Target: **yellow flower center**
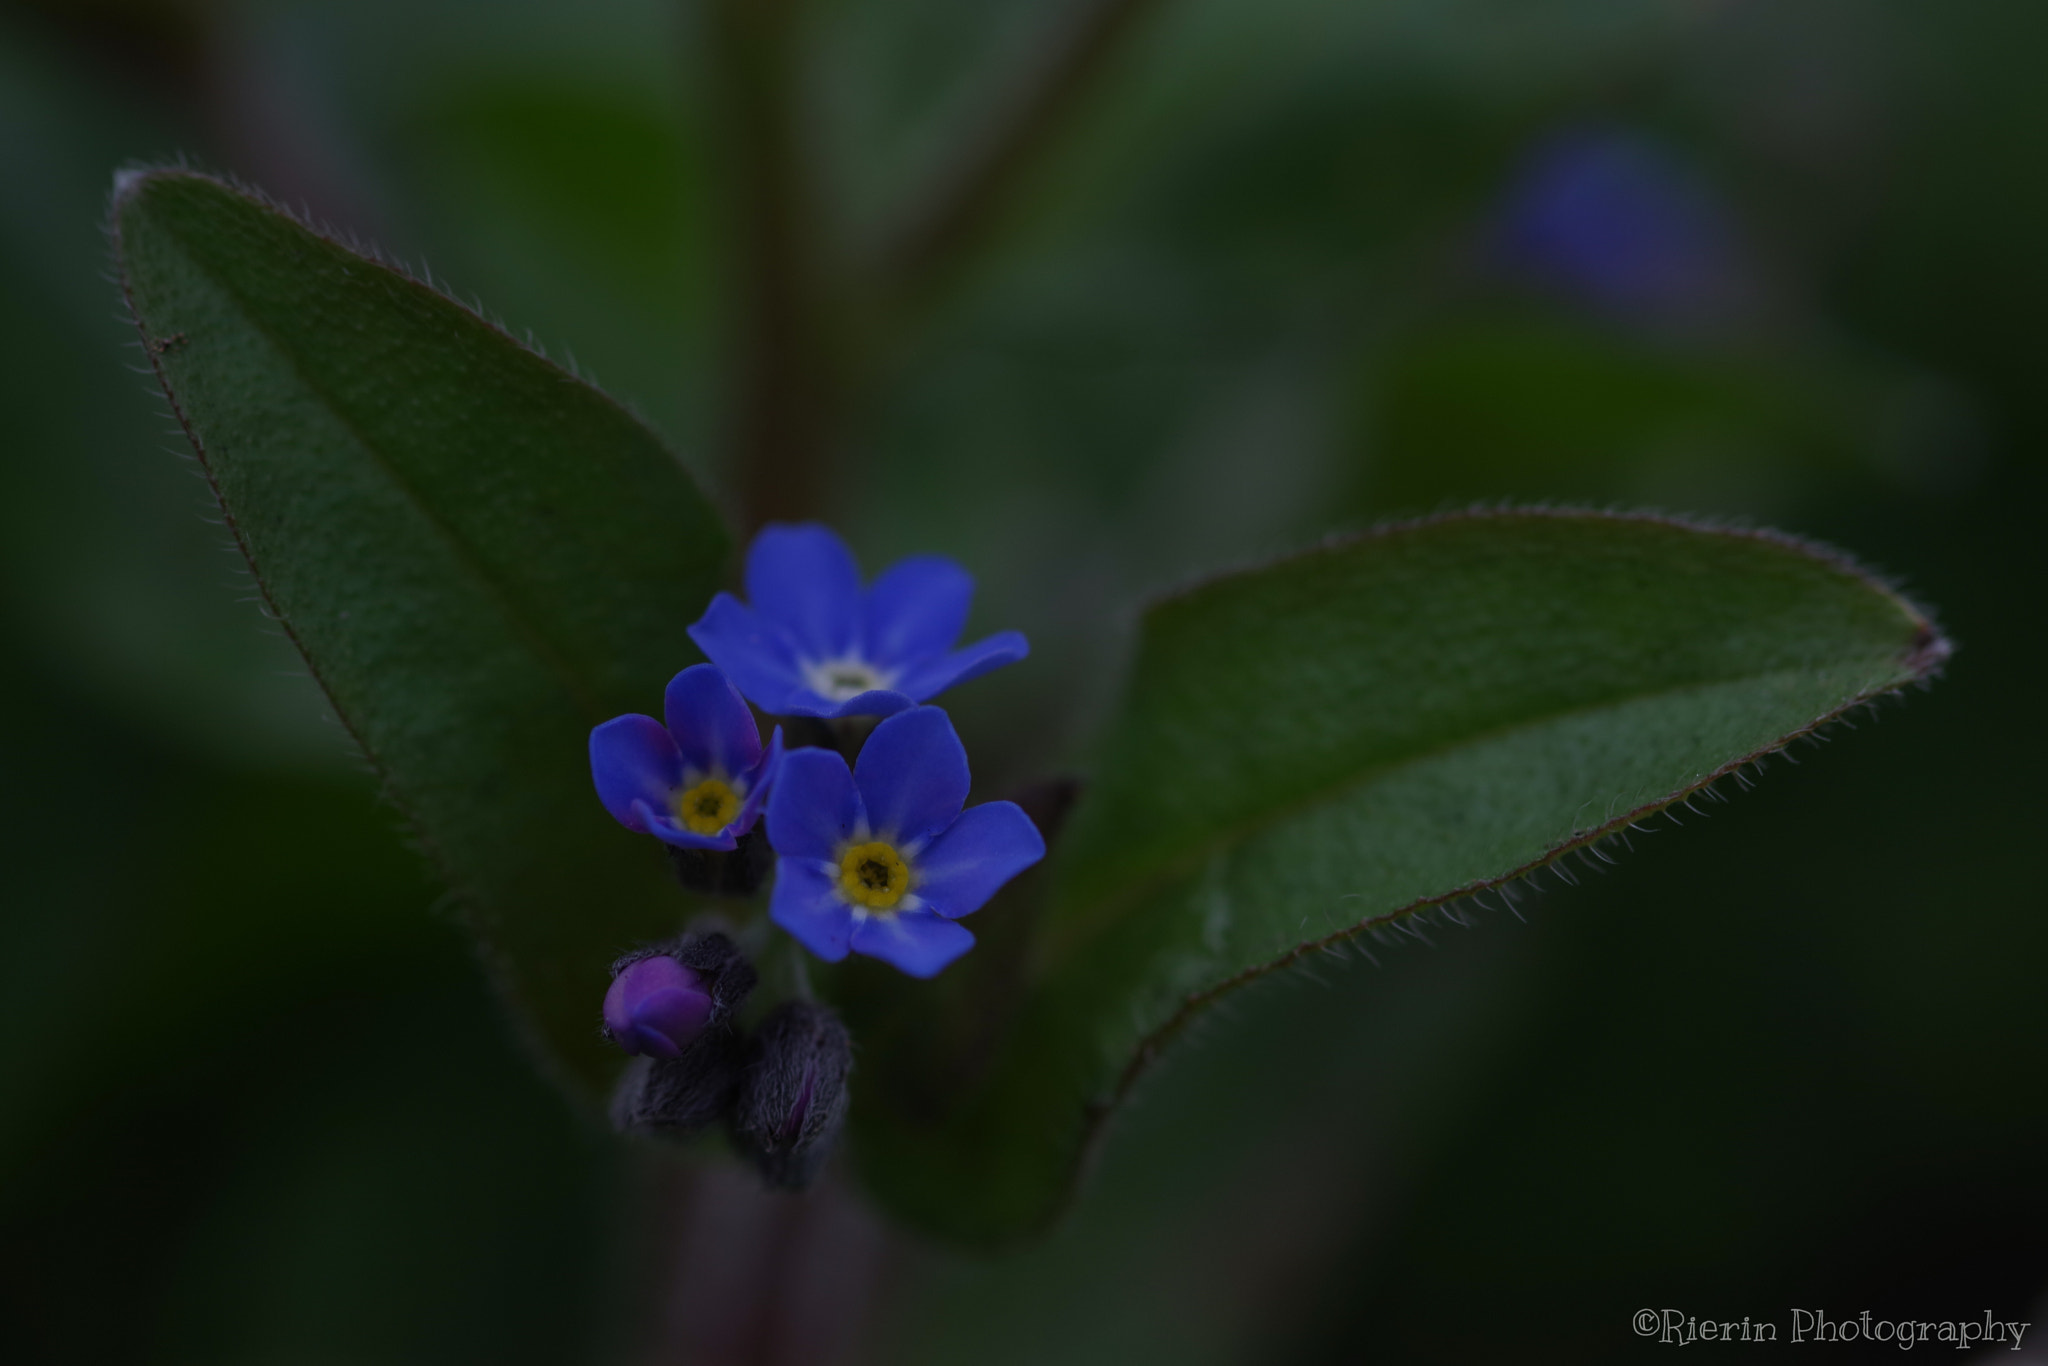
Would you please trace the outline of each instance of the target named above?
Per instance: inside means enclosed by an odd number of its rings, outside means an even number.
[[[690,831],[702,835],[715,835],[724,830],[737,816],[741,807],[741,799],[728,784],[718,779],[708,778],[683,792],[675,801],[677,819]]]
[[[891,845],[878,841],[849,846],[842,857],[839,883],[842,896],[851,903],[877,910],[894,908],[910,889],[911,877],[908,865]]]

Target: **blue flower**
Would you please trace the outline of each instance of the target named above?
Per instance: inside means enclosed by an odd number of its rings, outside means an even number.
[[[769,525],[756,536],[747,556],[746,586],[751,606],[721,592],[688,634],[748,698],[772,714],[828,718],[899,713],[956,685],[1027,656],[1028,644],[1020,633],[1007,630],[956,651],[973,590],[973,579],[959,564],[942,556],[918,556],[899,561],[864,590],[856,561],[840,537],[820,524]]]
[[[1651,139],[1623,128],[1586,128],[1545,141],[1530,155],[1508,197],[1497,235],[1506,263],[1589,307],[1628,322],[1689,329],[1710,328],[1736,321],[1757,302],[1758,283],[1729,209],[1678,156]]]
[[[623,825],[683,849],[730,850],[757,822],[783,754],[781,730],[777,728],[764,754],[756,722],[745,701],[714,665],[690,667],[671,680],[664,695],[666,726],[645,715],[626,714],[593,728],[589,744],[593,780],[604,807]]]
[[[821,959],[839,961],[851,951],[883,959],[912,976],[931,977],[973,945],[973,935],[955,921],[981,907],[1006,881],[1044,857],[1045,843],[1029,817],[1011,801],[990,802],[962,811],[970,784],[966,753],[944,710],[921,706],[883,720],[869,737],[853,770],[833,751],[805,747],[788,753],[767,808],[768,833],[779,858],[770,917]]]

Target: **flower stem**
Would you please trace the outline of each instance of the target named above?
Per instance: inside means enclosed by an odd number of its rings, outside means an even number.
[[[830,447],[835,443],[839,388],[831,340],[818,188],[811,177],[802,134],[798,74],[803,0],[710,0],[707,11],[723,165],[732,212],[726,228],[734,254],[734,402],[730,438],[747,530],[769,521],[816,517],[825,499]]]
[[[1073,112],[1124,39],[1135,30],[1159,0],[1092,0],[1080,17],[1051,42],[979,134],[972,137],[886,241],[879,262],[888,287],[900,298],[911,302],[931,291],[986,237],[1027,172],[1066,127]]]

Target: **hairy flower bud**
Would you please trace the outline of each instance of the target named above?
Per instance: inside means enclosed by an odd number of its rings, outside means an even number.
[[[702,995],[708,1004],[699,1030],[729,1023],[759,980],[755,969],[726,934],[714,932],[684,935],[640,947],[616,959],[610,967],[614,982],[605,999],[605,1033],[632,1053],[621,1027],[632,1022],[632,1009],[669,990]],[[667,959],[674,967],[645,965]],[[615,1018],[615,1006],[624,1013]]]
[[[646,1132],[682,1138],[712,1126],[728,1112],[740,1081],[743,1050],[738,1037],[724,1030],[701,1038],[676,1059],[636,1058],[622,1075],[611,1098],[610,1119],[616,1130]]]
[[[732,1018],[758,980],[754,968],[725,935],[693,935],[636,950],[613,964],[614,981],[604,1003],[605,1034],[628,1052],[642,1054],[623,1074],[612,1100],[611,1116],[616,1128],[690,1133],[708,1126],[723,1115],[736,1092],[744,1050]]]
[[[616,976],[604,1000],[603,1013],[606,1032],[626,1053],[673,1059],[702,1032],[715,1005],[698,974],[664,953],[634,961]]]
[[[852,1064],[850,1036],[833,1011],[814,1002],[792,1001],[779,1006],[763,1020],[749,1048],[731,1119],[733,1139],[757,1164],[770,1183],[792,1189],[808,1186],[828,1158],[844,1118],[847,1105],[846,1080]]]

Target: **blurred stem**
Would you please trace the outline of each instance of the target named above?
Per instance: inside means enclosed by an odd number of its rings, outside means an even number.
[[[765,1189],[753,1170],[725,1161],[664,1154],[645,1164],[634,1204],[653,1215],[654,1227],[641,1230],[634,1255],[656,1268],[649,1309],[633,1359],[648,1366],[850,1366],[865,1358],[870,1325],[902,1260],[902,1247],[836,1169],[803,1195]]]
[[[803,135],[800,43],[806,0],[705,0],[722,134],[719,140],[729,192],[736,297],[731,438],[743,519],[749,532],[766,521],[817,517],[831,495],[832,465],[852,381],[839,341],[841,290],[830,269],[838,258],[826,236],[823,197],[813,176]],[[1032,166],[1061,133],[1115,50],[1159,0],[1087,0],[1081,12],[1029,66],[979,134],[971,137],[883,245],[876,284],[884,296],[915,305],[986,238]]]
[[[1072,114],[1122,41],[1135,29],[1159,0],[1089,0],[1080,16],[1051,42],[1013,87],[995,115],[939,175],[883,246],[880,264],[886,284],[899,298],[914,300],[933,290],[988,235],[1025,175],[1063,131]]]
[[[801,131],[798,40],[805,0],[708,0],[709,37],[715,56],[713,71],[723,124],[721,141],[730,193],[737,301],[732,436],[744,520],[750,530],[768,520],[814,517],[823,501],[838,397],[819,222],[819,196],[810,175]]]

